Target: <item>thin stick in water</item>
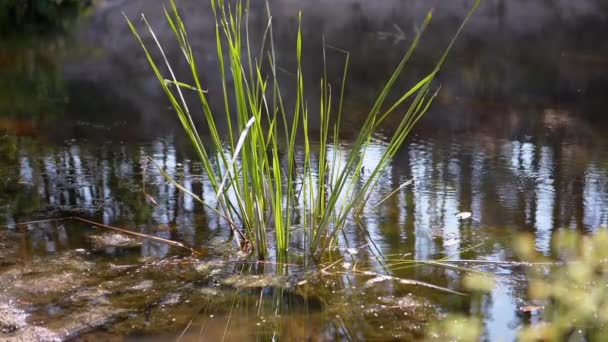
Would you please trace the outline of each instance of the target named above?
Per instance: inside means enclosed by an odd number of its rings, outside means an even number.
[[[166,244],[185,249],[196,255],[203,255],[204,253],[193,248],[187,246],[179,242],[162,238],[147,234],[132,231],[132,230],[125,229],[107,225],[97,222],[79,217],[70,217],[74,220],[91,224],[104,228],[116,231],[120,233],[150,240]]]

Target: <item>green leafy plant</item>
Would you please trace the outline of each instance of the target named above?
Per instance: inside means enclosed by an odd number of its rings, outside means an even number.
[[[540,263],[529,269],[529,294],[532,299],[539,301],[544,308],[542,312],[542,322],[524,327],[519,336],[522,341],[578,340],[575,335],[582,340],[593,341],[603,340],[608,326],[608,274],[608,232],[602,229],[594,235],[583,235],[577,232],[566,230],[561,230],[555,234],[553,244],[558,262],[547,265],[546,258],[534,252],[534,240],[527,236],[521,237],[516,243],[521,258],[527,261]]]
[[[477,317],[472,317],[456,314],[451,314],[439,321],[432,322],[427,329],[427,335],[425,340],[430,341],[447,341],[470,342],[478,341],[483,331],[483,324],[481,319]]]
[[[226,221],[243,249],[255,251],[259,258],[266,258],[268,250],[268,230],[274,232],[279,257],[288,250],[291,228],[297,224],[304,228],[308,256],[316,259],[331,246],[338,234],[345,226],[349,217],[363,208],[385,169],[412,129],[428,109],[436,94],[431,89],[431,84],[440,70],[457,36],[478,5],[477,1],[443,54],[428,75],[399,96],[397,101],[387,104],[389,92],[404,70],[432,17],[431,10],[403,58],[378,95],[357,137],[347,150],[340,144],[340,125],[348,67],[349,55],[345,52],[344,72],[337,107],[331,102],[334,97],[325,70],[321,80],[321,91],[318,109],[320,128],[318,140],[313,139],[310,128],[311,111],[304,95],[305,84],[302,69],[302,34],[299,28],[296,39],[295,102],[292,108],[286,108],[278,78],[271,20],[265,33],[260,53],[255,56],[250,47],[248,21],[248,5],[239,0],[230,4],[222,0],[210,0],[215,17],[216,50],[222,82],[223,113],[212,112],[208,95],[204,89],[185,25],[174,2],[169,10],[164,11],[189,67],[194,84],[187,84],[178,80],[150,24],[142,17],[145,26],[155,43],[168,74],[164,74],[132,22],[128,21],[132,31],[141,44],[152,68],[176,112],[206,172],[217,197],[218,206],[207,205]],[[361,172],[363,159],[375,133],[387,117],[401,113],[399,122],[375,168],[364,177]],[[196,91],[210,135],[204,143],[194,123],[185,95],[186,91]],[[229,131],[222,137],[216,119],[223,114]],[[171,180],[178,187],[205,205],[204,201]],[[312,146],[318,146],[318,155],[313,156]],[[299,148],[303,157],[296,156]]]

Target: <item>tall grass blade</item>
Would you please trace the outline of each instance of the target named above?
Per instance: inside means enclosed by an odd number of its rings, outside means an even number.
[[[202,164],[217,198],[218,207],[213,210],[224,219],[239,239],[242,248],[255,251],[261,260],[268,254],[268,230],[274,233],[278,255],[281,259],[289,249],[291,226],[298,224],[304,226],[307,256],[317,259],[335,242],[339,232],[343,232],[350,215],[362,212],[387,167],[415,125],[427,112],[437,93],[430,90],[432,83],[440,70],[457,37],[481,1],[476,2],[431,72],[397,97],[397,101],[386,105],[390,92],[406,68],[434,12],[429,12],[405,54],[378,94],[357,136],[347,150],[342,146],[340,136],[350,58],[349,53],[323,43],[323,68],[320,82],[319,107],[313,111],[319,115],[319,136],[311,135],[311,111],[306,100],[303,70],[302,13],[298,14],[298,28],[295,45],[295,102],[292,108],[286,109],[279,81],[270,3],[265,1],[268,22],[263,32],[261,48],[256,56],[252,51],[249,27],[249,1],[209,0],[215,19],[215,50],[221,82],[221,94],[210,94],[204,89],[186,29],[175,2],[171,0],[169,9],[164,13],[187,64],[193,81],[188,84],[178,80],[162,47],[148,21],[142,17],[145,26],[158,50],[169,77],[164,76],[132,22],[127,19],[130,28],[142,47],[147,59],[176,113]],[[376,167],[362,175],[363,163],[377,130],[393,115],[406,105]],[[327,73],[327,47],[345,54],[344,68],[337,105]],[[183,93],[186,89],[197,94],[209,136],[203,144]],[[212,111],[208,96],[213,96],[222,102],[226,132],[222,132],[218,123],[222,113]],[[204,201],[178,184],[159,168],[165,177],[178,188],[205,205]],[[378,205],[407,185],[407,181],[381,200]]]

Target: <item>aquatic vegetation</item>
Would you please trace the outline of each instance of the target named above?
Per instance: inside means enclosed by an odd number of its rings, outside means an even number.
[[[530,324],[519,332],[521,341],[578,340],[596,341],[602,340],[608,326],[608,290],[606,286],[608,282],[608,232],[602,229],[592,236],[585,236],[573,231],[561,230],[555,236],[553,241],[556,258],[562,262],[548,266],[539,265],[529,269],[529,296],[538,303],[537,310],[541,312],[542,321]],[[517,245],[521,259],[532,261],[546,261],[546,257],[541,256],[534,252],[534,242],[528,235],[520,238]]]
[[[116,233],[106,233],[99,235],[92,235],[89,237],[93,245],[95,250],[102,250],[109,247],[137,248],[141,246],[141,241]]]
[[[261,260],[267,256],[269,245],[268,231],[273,231],[276,248],[281,258],[288,251],[291,230],[296,225],[304,228],[307,259],[316,259],[331,246],[351,216],[364,208],[381,175],[414,126],[425,114],[437,93],[432,90],[432,85],[458,35],[479,4],[475,3],[450,43],[428,75],[399,95],[394,103],[387,103],[389,92],[406,67],[432,17],[431,10],[403,58],[379,93],[357,137],[347,150],[341,145],[340,132],[344,91],[347,80],[349,54],[343,51],[345,60],[342,82],[339,88],[329,84],[326,69],[320,81],[320,98],[318,110],[313,111],[304,94],[305,82],[302,70],[302,14],[296,40],[295,100],[293,108],[286,108],[284,96],[285,88],[278,80],[270,5],[266,4],[269,20],[258,56],[251,48],[248,20],[248,5],[239,0],[232,4],[219,0],[210,0],[216,21],[215,30],[218,70],[199,70],[185,25],[174,2],[164,13],[187,62],[193,83],[189,84],[178,80],[172,66],[145,15],[142,19],[161,56],[161,62],[156,61],[133,22],[128,21],[132,31],[142,45],[151,66],[173,107],[203,166],[217,197],[217,206],[208,204],[171,179],[176,186],[216,212],[230,226],[238,243],[244,250],[255,251]],[[401,115],[376,167],[363,175],[362,164],[366,151],[379,128],[389,117]],[[193,119],[186,92],[196,92],[210,138],[203,140]],[[223,94],[208,94],[202,80],[202,72],[220,72]],[[220,113],[211,110],[210,97],[221,98],[228,132],[223,136],[218,121]],[[317,114],[320,125],[317,139],[313,135],[310,123],[313,113]],[[339,89],[338,97],[333,89]]]
[[[451,314],[439,321],[435,321],[429,325],[427,336],[427,341],[452,341],[469,342],[479,341],[479,337],[482,335],[483,329],[482,319],[455,314]]]
[[[518,308],[521,324],[518,328],[518,341],[591,341],[602,340],[608,326],[608,312],[605,307],[608,302],[608,263],[608,231],[601,230],[592,235],[584,235],[579,232],[562,229],[553,236],[553,255],[545,256],[537,252],[533,237],[526,234],[518,236],[514,244],[517,254],[522,261],[512,264],[523,266],[527,274],[528,284],[527,288],[529,303]],[[445,319],[430,324],[427,330],[427,339],[435,340],[478,341],[483,331],[483,317],[479,310],[470,315],[450,313]],[[463,280],[463,285],[471,292],[473,303],[483,303],[482,297],[491,291],[495,284],[494,280],[486,274],[469,273]]]
[[[478,341],[484,331],[483,322],[483,318],[476,315],[465,315],[461,313],[450,313],[441,320],[435,321],[428,325],[426,333],[427,340],[436,341]],[[471,270],[462,279],[463,287],[471,294],[473,305],[481,307],[483,302],[483,296],[491,292],[496,284],[492,276],[489,274]]]

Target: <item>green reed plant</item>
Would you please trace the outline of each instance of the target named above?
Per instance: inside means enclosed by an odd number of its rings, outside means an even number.
[[[291,228],[300,224],[305,230],[308,256],[318,258],[329,246],[346,224],[349,216],[363,208],[381,175],[416,123],[428,109],[437,93],[430,90],[432,82],[442,66],[456,38],[479,4],[477,0],[450,43],[430,73],[392,103],[386,104],[390,91],[408,63],[432,17],[431,10],[403,58],[378,95],[355,141],[347,151],[340,146],[340,128],[349,57],[345,51],[345,64],[336,113],[332,92],[325,69],[320,82],[321,93],[318,111],[320,127],[318,139],[311,136],[309,107],[304,95],[305,84],[302,69],[302,42],[301,19],[296,39],[295,103],[292,108],[286,108],[278,79],[270,5],[266,3],[269,19],[260,50],[256,55],[250,47],[248,17],[249,2],[210,0],[215,20],[216,53],[219,61],[217,71],[221,76],[223,113],[212,112],[208,97],[199,75],[200,71],[190,44],[186,27],[173,0],[170,10],[165,10],[166,18],[189,66],[193,84],[187,84],[178,80],[149,22],[142,16],[143,21],[159,51],[168,75],[164,75],[133,23],[127,19],[132,31],[143,47],[149,63],[168,97],[207,174],[217,198],[218,206],[213,208],[172,180],[175,185],[215,211],[226,221],[243,249],[255,251],[259,258],[265,258],[268,250],[268,230],[274,232],[277,250],[281,256],[288,250]],[[399,123],[376,167],[365,178],[361,173],[363,158],[374,134],[385,120],[396,113],[402,113]],[[186,91],[196,91],[210,135],[209,141],[203,142],[194,123],[185,95]],[[222,137],[216,120],[220,114],[225,116],[228,132]],[[313,163],[312,144],[319,147],[318,159]],[[295,151],[303,148],[303,158],[298,159]]]

